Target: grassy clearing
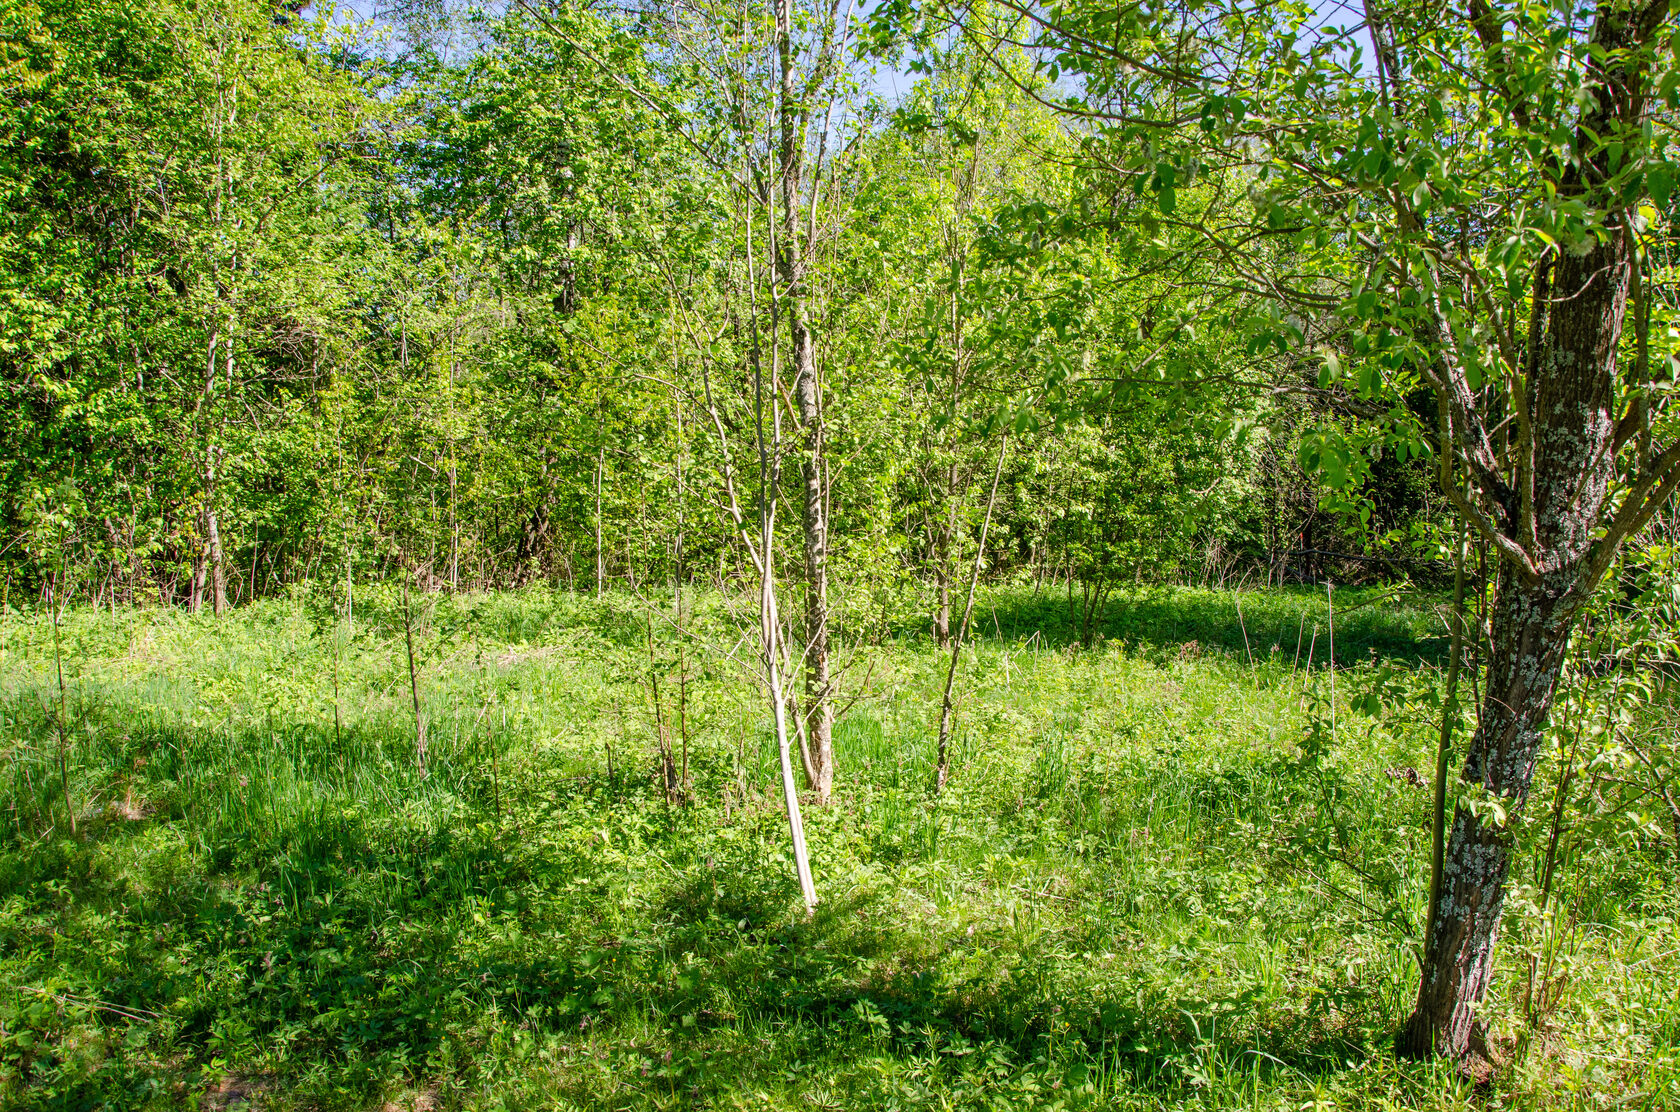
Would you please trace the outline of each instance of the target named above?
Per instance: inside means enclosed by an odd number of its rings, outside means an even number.
[[[906,627],[856,651],[844,683],[836,805],[807,813],[822,907],[812,922],[797,914],[767,714],[730,654],[738,638],[722,598],[700,598],[685,647],[692,805],[668,807],[655,777],[652,671],[674,722],[677,643],[638,603],[543,592],[427,600],[417,632],[429,768],[418,772],[400,605],[389,592],[359,597],[352,629],[323,597],[257,604],[221,622],[164,611],[69,613],[62,633],[75,838],[65,829],[51,623],[12,612],[0,634],[0,735],[7,749],[0,817],[0,1105],[48,1109],[220,1107],[655,1108],[1592,1108],[1680,1104],[1680,1005],[1672,857],[1642,849],[1567,874],[1569,921],[1527,915],[1519,877],[1488,1017],[1507,1068],[1480,1093],[1439,1067],[1396,1065],[1385,1048],[1416,987],[1411,947],[1427,884],[1426,793],[1401,770],[1428,767],[1434,723],[1422,715],[1357,713],[1381,675],[1427,686],[1443,644],[1430,612],[1338,592],[1336,699],[1330,699],[1324,598],[1310,593],[1246,593],[1240,625],[1231,594],[1182,590],[1119,596],[1096,646],[1071,646],[1064,599],[1002,590],[976,608],[981,641],[965,659],[957,771],[942,798],[927,796],[943,658]],[[1571,972],[1538,1029],[1523,1017],[1528,956],[1550,943]],[[1526,825],[1519,872],[1532,869],[1539,835]]]

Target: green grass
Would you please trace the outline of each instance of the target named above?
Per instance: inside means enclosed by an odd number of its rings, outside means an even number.
[[[1568,869],[1573,928],[1524,910],[1539,834],[1525,826],[1489,1022],[1506,1065],[1480,1092],[1444,1067],[1396,1064],[1386,1047],[1416,988],[1412,948],[1426,883],[1425,792],[1386,771],[1428,765],[1435,723],[1421,711],[1355,712],[1378,682],[1433,685],[1441,624],[1428,610],[1338,591],[1335,726],[1327,671],[1302,671],[1315,622],[1322,665],[1329,617],[1315,592],[1245,593],[1241,626],[1229,592],[1142,590],[1115,598],[1097,644],[1072,645],[1064,599],[1015,589],[981,597],[976,650],[963,658],[957,768],[943,797],[928,795],[943,660],[906,619],[875,644],[846,642],[835,804],[806,811],[822,907],[809,922],[797,911],[766,708],[737,663],[733,600],[701,596],[686,641],[692,804],[669,807],[657,783],[646,610],[632,598],[590,600],[545,591],[427,600],[416,637],[430,754],[419,773],[397,596],[373,587],[359,595],[353,632],[322,596],[261,603],[221,621],[160,610],[67,614],[63,631],[75,837],[64,820],[50,621],[11,612],[0,637],[0,1107],[26,1109],[253,1107],[622,1108],[1596,1108],[1680,1104],[1680,1006],[1671,853],[1641,843]],[[1537,1033],[1521,1017],[1527,955],[1552,939],[1573,971],[1557,1007]],[[668,722],[675,717],[677,637],[655,616],[656,667]]]

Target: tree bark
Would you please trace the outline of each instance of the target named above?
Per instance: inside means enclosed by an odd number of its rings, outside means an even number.
[[[217,512],[215,508],[217,483],[216,462],[220,453],[217,444],[211,444],[206,452],[205,494],[206,502],[205,517],[208,573],[213,615],[220,617],[227,610],[227,579],[224,553]]]
[[[595,571],[594,594],[597,599],[602,597],[604,586],[604,562],[602,524],[602,490],[604,466],[604,442],[599,445],[597,465],[595,472],[595,509],[594,520],[595,542]]]
[[[1507,827],[1494,808],[1514,817],[1526,802],[1567,643],[1583,600],[1591,593],[1601,565],[1594,531],[1603,520],[1614,469],[1612,379],[1626,296],[1629,255],[1625,230],[1617,229],[1608,242],[1583,257],[1565,256],[1558,264],[1557,286],[1531,386],[1533,441],[1527,472],[1531,475],[1532,511],[1505,513],[1504,530],[1528,552],[1533,566],[1523,567],[1508,553],[1501,558],[1491,620],[1491,645],[1480,715],[1460,776],[1462,791],[1444,861],[1439,901],[1430,924],[1416,1009],[1396,1042],[1402,1055],[1442,1053],[1462,1058],[1480,1050],[1475,1012],[1490,982],[1512,846]]]
[[[777,275],[789,320],[791,353],[795,364],[794,396],[804,437],[801,465],[805,586],[805,652],[804,699],[805,733],[810,753],[812,787],[820,804],[831,798],[833,774],[832,713],[827,578],[828,516],[821,391],[808,310],[804,260],[799,231],[804,163],[805,110],[796,87],[791,26],[790,0],[777,0],[775,7],[777,46],[780,65],[779,125],[780,223],[776,255]]]
[[[834,767],[832,733],[833,719],[827,579],[828,518],[820,400],[809,330],[801,327],[798,307],[793,312],[795,323],[794,343],[798,366],[795,395],[805,429],[806,449],[802,462],[806,661],[804,681],[804,712],[811,759],[812,785],[820,805],[831,800]]]
[[[208,510],[206,516],[210,587],[213,613],[220,617],[227,609],[226,575],[224,554],[216,511]]]
[[[1601,99],[1582,122],[1579,149],[1595,153],[1565,172],[1558,191],[1605,209],[1604,233],[1586,252],[1562,251],[1536,269],[1533,293],[1535,316],[1524,375],[1526,392],[1511,399],[1529,429],[1519,432],[1511,487],[1480,480],[1503,536],[1491,622],[1491,645],[1479,717],[1460,776],[1461,792],[1443,865],[1439,899],[1430,924],[1416,1009],[1397,1038],[1397,1051],[1410,1057],[1441,1053],[1463,1058],[1481,1050],[1477,1011],[1490,982],[1511,854],[1508,822],[1526,803],[1569,636],[1619,537],[1597,535],[1610,515],[1618,444],[1613,406],[1617,356],[1634,261],[1632,236],[1624,212],[1601,195],[1612,170],[1597,138],[1633,127],[1643,112],[1638,79],[1612,61],[1613,70],[1599,70]],[[1657,18],[1655,4],[1636,16],[1601,8],[1593,38],[1609,50],[1644,40]]]
[[[951,644],[951,596],[955,572],[952,563],[961,512],[958,465],[953,457],[945,468],[944,481],[945,513],[943,520],[934,528],[930,536],[930,546],[936,584],[936,604],[931,624],[936,646],[943,651]],[[954,413],[957,397],[957,383],[953,375],[950,404]]]
[[[543,555],[547,547],[549,528],[549,506],[546,497],[523,523],[515,557],[514,586],[525,586],[541,576],[543,568]]]
[[[936,648],[943,650],[949,646],[951,639],[951,579],[949,567],[949,545],[941,538],[935,546],[936,603],[932,618],[932,627]]]
[[[1457,803],[1443,864],[1440,892],[1431,924],[1416,1007],[1396,1045],[1404,1056],[1423,1057],[1436,1052],[1462,1058],[1482,1050],[1476,1011],[1490,984],[1510,861],[1511,842],[1507,824],[1500,821],[1493,804],[1514,815],[1527,801],[1543,730],[1554,699],[1559,671],[1577,608],[1571,603],[1578,570],[1571,567],[1534,585],[1505,570],[1491,617],[1493,642],[1479,728],[1474,732],[1460,779],[1465,796]]]
[[[201,610],[205,581],[205,572],[207,564],[204,552],[195,545],[193,560],[193,569],[189,585],[188,606],[189,613],[197,614]]]

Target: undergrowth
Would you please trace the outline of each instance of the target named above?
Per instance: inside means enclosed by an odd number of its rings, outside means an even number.
[[[1480,1090],[1445,1066],[1397,1064],[1388,1045],[1415,992],[1417,935],[1427,883],[1426,780],[1437,721],[1427,710],[1444,644],[1434,611],[1369,594],[1338,593],[1333,673],[1323,595],[1273,592],[1231,592],[1142,590],[1115,598],[1097,637],[1079,639],[1055,597],[1016,589],[982,597],[962,671],[957,763],[943,795],[929,793],[944,657],[907,623],[844,636],[836,802],[805,811],[822,906],[805,920],[787,858],[771,728],[760,695],[735,658],[744,650],[729,599],[702,594],[680,624],[627,596],[595,600],[546,591],[426,600],[416,613],[417,683],[428,746],[420,768],[399,595],[369,587],[349,622],[325,593],[259,603],[220,621],[162,610],[68,612],[59,637],[66,685],[61,700],[49,616],[8,612],[0,629],[0,1105],[16,1109],[395,1108],[1584,1108],[1680,1102],[1672,848],[1654,838],[1567,861],[1569,974],[1537,1015],[1528,954],[1558,952],[1558,925],[1513,898],[1488,1017],[1501,1070]],[[654,675],[672,745],[686,728],[690,790],[672,803],[655,768]],[[1534,873],[1542,836],[1523,826],[1517,873]]]

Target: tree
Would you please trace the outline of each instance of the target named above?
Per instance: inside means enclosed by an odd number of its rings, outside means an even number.
[[[850,51],[849,15],[837,0],[817,0],[806,13],[797,13],[792,0],[772,0],[778,74],[775,173],[779,222],[774,239],[777,283],[771,298],[772,313],[786,316],[793,375],[793,395],[803,436],[800,470],[805,593],[803,738],[809,775],[820,803],[828,803],[833,790],[833,686],[829,618],[829,487],[822,377],[812,325],[808,275],[815,246],[813,239],[824,196],[824,176],[835,173],[830,161],[834,109],[844,93],[840,80]],[[796,14],[799,25],[813,30],[796,37]]]
[[[1169,265],[1209,288],[1242,293],[1216,319],[1253,354],[1279,353],[1272,389],[1321,396],[1359,423],[1321,437],[1312,459],[1335,486],[1362,480],[1370,451],[1384,444],[1401,458],[1431,452],[1445,497],[1498,556],[1482,702],[1461,773],[1439,898],[1429,910],[1417,1008],[1396,1042],[1401,1053],[1471,1055],[1478,1045],[1475,1011],[1489,984],[1510,856],[1509,820],[1525,804],[1565,649],[1580,609],[1626,539],[1638,532],[1680,484],[1680,447],[1666,400],[1675,365],[1665,342],[1663,291],[1646,281],[1645,237],[1667,217],[1675,175],[1662,108],[1677,107],[1671,17],[1665,0],[1605,0],[1581,10],[1470,1],[1464,8],[1371,0],[1353,27],[1321,26],[1306,7],[1218,2],[1040,8],[1004,0],[1005,27],[930,8],[928,30],[1016,41],[1037,52],[1050,79],[1073,75],[1050,99],[1084,136],[1092,189],[1152,199],[1148,213],[1086,219],[1192,233],[1138,253],[1138,270]],[[1316,386],[1286,372],[1305,358],[1319,365]],[[1187,213],[1184,200],[1194,188],[1206,199]]]
[[[7,9],[7,18],[30,16],[19,32],[31,47],[4,79],[17,90],[3,124],[15,155],[4,167],[6,280],[0,352],[17,439],[6,445],[9,491],[71,475],[91,494],[90,511],[112,548],[127,548],[130,597],[143,554],[172,597],[180,564],[193,566],[188,600],[225,608],[229,594],[230,513],[251,520],[263,499],[248,487],[254,450],[315,375],[325,334],[339,319],[345,226],[358,226],[353,173],[377,104],[326,58],[336,37],[323,23],[282,24],[271,5],[231,0],[225,3],[155,5],[140,13],[125,5],[56,3]]]

